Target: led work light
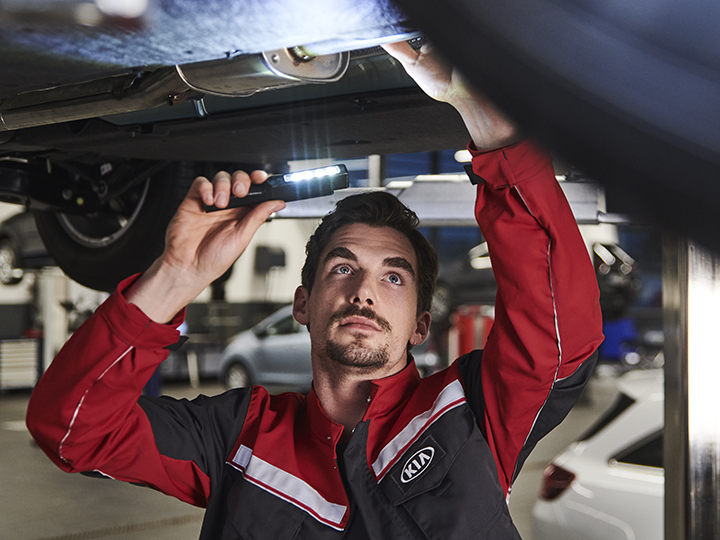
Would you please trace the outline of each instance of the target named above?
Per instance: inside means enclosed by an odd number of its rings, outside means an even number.
[[[231,196],[227,207],[223,209],[214,206],[206,206],[206,211],[211,212],[238,207],[258,204],[265,201],[274,200],[292,201],[330,195],[337,189],[347,188],[349,184],[349,175],[345,165],[334,165],[320,168],[295,172],[286,174],[269,176],[263,184],[252,184],[246,197]]]

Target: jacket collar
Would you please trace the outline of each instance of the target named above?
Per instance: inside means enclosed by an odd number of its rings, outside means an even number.
[[[369,403],[363,421],[378,417],[385,416],[411,396],[421,379],[412,356],[406,367],[397,373],[384,378],[373,380]],[[313,386],[307,398],[307,410],[310,432],[323,443],[335,446],[343,433],[343,426],[331,420],[325,413]]]

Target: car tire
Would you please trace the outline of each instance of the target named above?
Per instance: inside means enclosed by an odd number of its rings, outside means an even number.
[[[227,389],[240,388],[248,388],[252,386],[249,372],[243,364],[239,362],[232,362],[227,368],[223,376],[223,380],[224,384]]]
[[[4,285],[15,285],[21,282],[23,278],[23,271],[17,265],[17,256],[11,241],[8,238],[0,239],[0,282]]]
[[[167,225],[187,192],[195,176],[195,170],[192,164],[174,163],[155,173],[152,177],[128,190],[122,196],[121,204],[107,204],[107,211],[88,215],[66,214],[58,212],[34,212],[36,224],[47,250],[63,271],[72,279],[89,288],[104,291],[112,291],[122,279],[147,269],[162,252]],[[121,213],[111,208],[124,208]]]

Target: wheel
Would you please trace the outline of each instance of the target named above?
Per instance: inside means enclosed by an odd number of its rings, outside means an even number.
[[[0,240],[0,282],[4,285],[15,285],[21,282],[24,274],[23,270],[17,267],[17,257],[11,241],[9,239],[5,238]]]
[[[249,373],[246,367],[238,362],[236,362],[229,365],[224,374],[224,381],[225,387],[229,389],[236,388],[246,388],[251,386],[251,382]]]
[[[75,281],[90,288],[105,291],[112,291],[121,280],[133,274],[146,270],[163,250],[165,233],[168,223],[187,192],[195,176],[193,166],[186,164],[176,163],[165,168],[107,203],[105,211],[87,215],[46,212],[35,212],[36,224],[47,250],[66,274]]]

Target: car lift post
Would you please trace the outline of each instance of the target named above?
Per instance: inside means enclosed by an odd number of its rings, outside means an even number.
[[[665,417],[664,440],[665,498],[665,539],[713,540],[720,529],[720,390],[718,386],[720,371],[720,355],[717,338],[720,328],[720,257],[687,239],[667,232],[663,240],[663,293],[665,336]]]
[[[55,267],[45,267],[35,276],[40,282],[39,292],[40,296],[40,306],[43,329],[43,345],[40,374],[46,370],[68,337],[68,313],[61,305],[60,300],[66,299],[68,295],[68,283],[61,270]]]

